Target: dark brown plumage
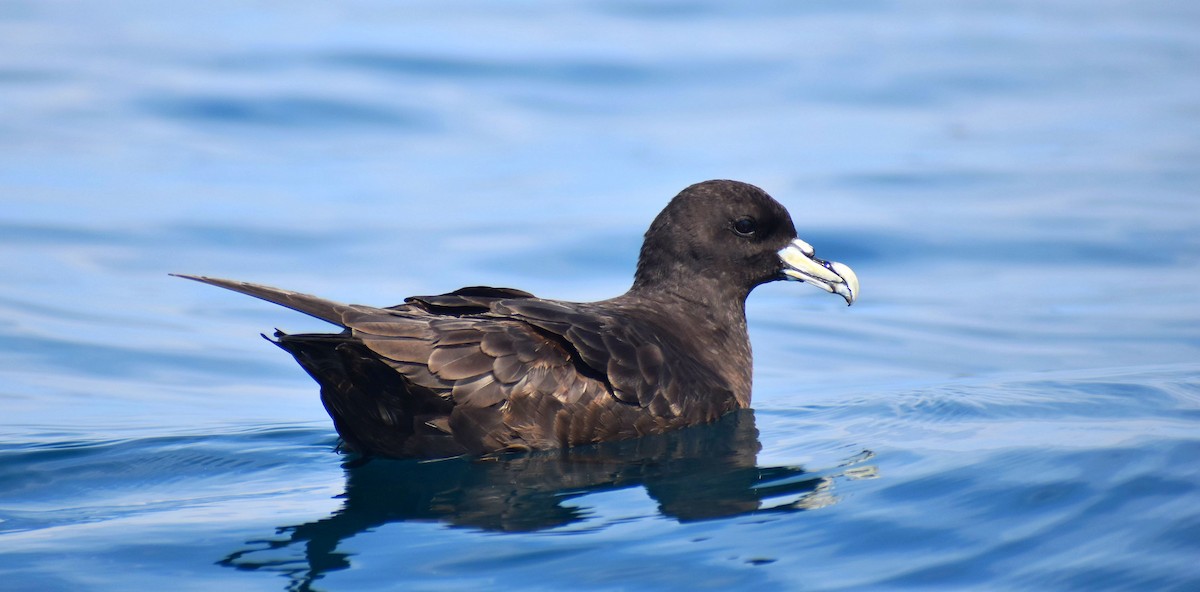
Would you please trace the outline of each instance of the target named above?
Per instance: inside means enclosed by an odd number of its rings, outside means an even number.
[[[847,267],[814,258],[808,245],[798,240],[789,212],[760,189],[735,181],[709,181],[688,187],[672,200],[647,231],[632,289],[616,298],[587,304],[546,300],[518,290],[484,287],[465,288],[445,295],[408,297],[404,304],[388,308],[341,304],[305,294],[243,282],[192,276],[181,276],[268,300],[346,328],[342,333],[289,335],[276,331],[277,345],[291,353],[321,386],[321,398],[345,444],[360,453],[399,457],[434,457],[568,446],[636,437],[709,421],[750,404],[751,354],[744,312],[745,298],[755,286],[777,279],[800,279],[844,296],[849,303],[857,296],[857,281]]]

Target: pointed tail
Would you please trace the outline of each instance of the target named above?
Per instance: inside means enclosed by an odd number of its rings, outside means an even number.
[[[346,314],[355,311],[361,311],[363,307],[345,304],[302,293],[251,283],[232,280],[182,274],[168,274],[174,276],[220,287],[251,296],[286,307],[342,327],[346,327]]]

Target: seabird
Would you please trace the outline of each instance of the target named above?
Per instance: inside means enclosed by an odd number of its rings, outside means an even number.
[[[401,305],[384,308],[335,302],[306,294],[251,283],[191,275],[180,276],[270,301],[342,327],[340,334],[291,334],[275,331],[273,343],[292,354],[321,387],[321,399],[346,447],[364,456],[429,458],[575,446],[636,437],[708,422],[750,404],[752,363],[744,300],[755,286],[780,279],[809,283],[853,303],[859,295],[859,280],[847,265],[817,258],[811,245],[799,239],[788,211],[759,187],[740,182],[714,179],[687,187],[669,202],[645,234],[632,286],[625,294],[603,301],[581,303],[542,299],[521,290],[472,286],[441,295],[408,297]]]

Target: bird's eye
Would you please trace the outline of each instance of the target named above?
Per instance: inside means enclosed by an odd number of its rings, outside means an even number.
[[[751,236],[757,231],[757,223],[753,218],[747,217],[743,217],[736,220],[733,224],[734,231],[739,235],[747,237]]]

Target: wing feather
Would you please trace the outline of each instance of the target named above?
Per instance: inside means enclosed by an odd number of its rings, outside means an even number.
[[[429,358],[428,365],[429,369],[443,379],[451,381],[472,378],[491,371],[493,359],[482,351],[476,343],[444,347],[435,346]]]
[[[689,385],[701,381],[673,377],[663,351],[672,351],[647,323],[630,323],[620,312],[597,305],[562,303],[537,299],[521,291],[490,288],[467,288],[447,295],[411,298],[401,305],[386,309],[342,304],[291,291],[226,280],[190,278],[268,300],[346,327],[348,331],[340,335],[354,352],[351,361],[369,368],[347,367],[349,374],[371,371],[375,383],[391,385],[381,393],[362,394],[357,407],[330,411],[335,418],[362,415],[376,418],[373,429],[403,428],[416,440],[433,433],[473,452],[580,444],[659,431],[682,422],[681,411],[694,395]],[[317,337],[288,337],[292,349],[317,348],[321,343]],[[360,398],[351,384],[335,392]],[[338,360],[327,355],[329,365]]]
[[[432,344],[428,341],[417,339],[386,337],[377,337],[372,335],[361,334],[357,335],[365,345],[378,354],[393,361],[426,365],[434,350]]]

